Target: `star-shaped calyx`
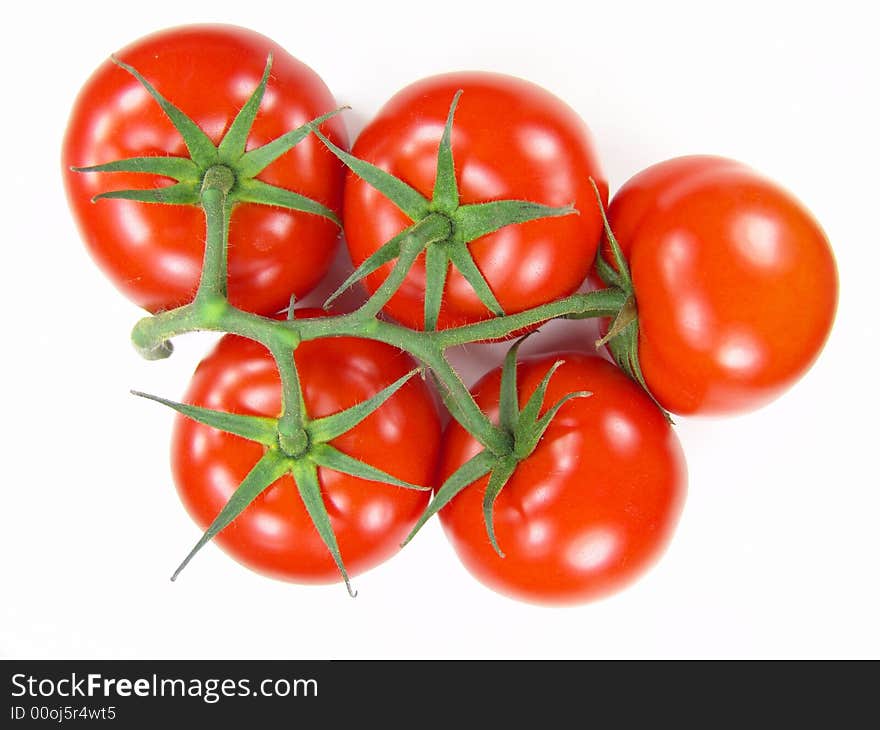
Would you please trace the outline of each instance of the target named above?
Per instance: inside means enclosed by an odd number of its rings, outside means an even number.
[[[356,269],[327,301],[327,307],[346,289],[396,259],[395,268],[386,281],[394,279],[401,281],[421,253],[425,254],[426,278],[424,301],[424,329],[436,330],[445,285],[450,265],[454,266],[468,282],[480,300],[493,315],[502,316],[504,312],[495,294],[478,267],[469,248],[469,243],[506,226],[544,218],[564,216],[577,213],[573,206],[554,207],[535,202],[512,199],[462,205],[457,184],[451,142],[455,112],[462,93],[460,89],[452,100],[438,150],[436,173],[432,197],[428,199],[406,182],[374,165],[358,158],[336,146],[316,128],[315,133],[333,153],[357,175],[393,202],[413,222],[410,226],[383,245],[359,265]]]
[[[173,581],[200,549],[234,520],[264,491],[282,476],[291,474],[304,506],[336,564],[350,593],[354,596],[322,494],[318,474],[318,466],[363,479],[423,491],[430,488],[409,483],[340,451],[329,442],[352,429],[380,407],[420,370],[416,369],[406,374],[371,397],[347,409],[325,417],[312,419],[303,416],[301,427],[294,434],[286,432],[284,419],[231,413],[176,402],[139,392],[133,394],[158,402],[199,423],[262,444],[264,452],[172,576]]]
[[[246,151],[246,144],[264,94],[272,66],[272,58],[270,54],[259,84],[237,115],[218,145],[190,118],[158,92],[136,69],[116,58],[115,63],[136,78],[162,109],[182,137],[190,156],[149,156],[129,158],[92,166],[71,168],[78,172],[130,172],[160,175],[177,181],[169,186],[147,189],[133,189],[102,192],[92,199],[126,199],[140,202],[199,206],[205,183],[223,188],[228,203],[254,203],[280,207],[322,216],[340,225],[338,218],[332,210],[318,202],[293,191],[266,183],[256,178],[263,170],[307,136],[312,130],[341,110],[334,110],[257,148]]]
[[[483,516],[488,537],[498,556],[504,556],[496,538],[494,523],[494,506],[499,495],[514,473],[518,464],[533,453],[550,424],[564,405],[571,399],[591,396],[589,391],[569,392],[541,414],[548,386],[555,371],[563,364],[563,360],[556,361],[524,404],[520,409],[517,381],[517,356],[520,345],[529,334],[514,343],[507,353],[502,368],[499,399],[498,427],[508,438],[509,448],[502,453],[485,448],[463,464],[447,478],[404,542],[408,543],[427,521],[465,488],[489,474],[483,502]]]

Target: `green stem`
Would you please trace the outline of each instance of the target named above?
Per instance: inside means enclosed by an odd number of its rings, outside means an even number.
[[[619,296],[608,290],[583,294],[575,294],[563,299],[517,313],[493,318],[472,324],[429,333],[438,347],[442,349],[474,342],[506,338],[513,332],[538,325],[548,320],[565,316],[576,315],[580,318],[614,316],[622,304],[625,297],[622,291]],[[620,299],[620,304],[616,304],[616,299]]]
[[[299,457],[308,450],[309,442],[305,428],[306,422],[305,406],[299,376],[294,357],[294,349],[287,343],[277,343],[273,334],[273,344],[270,348],[280,374],[282,394],[282,413],[278,421],[279,445],[288,456]]]
[[[299,321],[281,321],[264,317],[238,309],[222,299],[203,298],[182,307],[142,319],[136,323],[131,336],[134,346],[142,355],[147,356],[163,348],[170,349],[169,340],[179,335],[197,331],[211,331],[235,334],[261,343],[271,351],[280,351],[281,347],[294,348],[300,341],[298,333]]]
[[[229,193],[235,182],[235,177],[230,169],[220,164],[208,169],[203,180],[200,201],[205,214],[206,224],[206,240],[202,271],[196,298],[225,298],[227,293],[227,257],[229,223],[232,207],[230,202]]]
[[[614,302],[626,295],[607,290],[572,296],[522,312],[451,329],[432,332],[414,331],[400,325],[373,318],[364,321],[362,310],[337,316],[285,321],[270,319],[240,310],[226,303],[221,311],[213,301],[195,302],[190,305],[141,320],[135,327],[131,337],[141,353],[151,352],[176,335],[198,330],[230,332],[260,342],[276,355],[281,370],[281,361],[293,364],[292,349],[301,341],[343,336],[360,337],[382,342],[408,352],[433,371],[449,396],[458,406],[456,416],[468,431],[493,453],[504,454],[510,452],[509,438],[482,413],[469,391],[444,356],[445,350],[452,346],[505,337],[518,330],[561,316],[577,316],[598,317],[615,315]],[[285,400],[285,413],[290,413],[291,428],[301,425],[294,409],[302,401],[289,394]],[[294,375],[281,375],[291,394],[298,392]],[[210,319],[203,314],[208,307],[214,308]]]
[[[390,322],[374,319],[365,324],[358,312],[334,317],[298,320],[299,334],[303,341],[338,336],[360,337],[385,343],[407,352],[433,371],[457,405],[459,410],[457,414],[462,423],[480,442],[494,453],[508,453],[510,448],[509,440],[485,415],[477,405],[468,389],[446,359],[442,348],[433,341],[432,333],[412,330]]]
[[[495,318],[469,325],[432,332],[421,332],[376,319],[365,321],[363,308],[349,314],[321,318],[280,321],[243,311],[227,303],[208,300],[199,301],[138,321],[132,333],[132,340],[139,351],[146,355],[166,346],[166,342],[177,335],[199,330],[229,332],[257,341],[273,351],[294,347],[301,341],[337,336],[353,336],[376,340],[405,350],[430,367],[437,365],[443,373],[442,353],[450,347],[485,340],[503,338],[518,330],[561,316],[597,317],[614,316],[614,303],[618,298],[623,303],[624,292],[603,291],[578,294],[518,313]],[[448,383],[451,390],[457,390],[456,384]]]

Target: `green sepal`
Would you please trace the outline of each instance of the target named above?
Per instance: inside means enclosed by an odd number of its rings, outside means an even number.
[[[506,431],[513,434],[516,428],[519,418],[519,408],[517,384],[517,364],[518,352],[521,345],[532,333],[528,333],[516,341],[508,350],[503,360],[499,399],[499,424]]]
[[[529,455],[535,446],[528,448],[528,444],[532,441],[531,437],[551,379],[556,370],[563,364],[564,360],[557,360],[545,374],[538,386],[528,399],[521,412],[515,433],[516,453],[523,458]]]
[[[438,150],[437,166],[432,201],[432,205],[434,209],[450,215],[459,207],[459,195],[451,146],[451,136],[455,112],[463,90],[458,90],[455,94],[451,103]]]
[[[609,296],[624,297],[618,308],[608,315],[614,318],[607,334],[597,342],[597,346],[606,345],[620,368],[632,379],[637,382],[661,411],[668,422],[673,423],[671,416],[659,402],[649,388],[642,372],[639,359],[639,323],[634,287],[629,266],[609,223],[599,189],[594,180],[590,178],[598,203],[607,240],[613,256],[615,267],[606,261],[600,248],[595,265],[600,278],[608,287]]]
[[[244,511],[265,489],[290,470],[289,462],[275,450],[270,450],[256,463],[215,518],[194,547],[172,575],[171,580],[174,581],[200,549]]]
[[[368,399],[360,402],[349,408],[334,414],[313,420],[308,424],[307,429],[312,443],[318,444],[325,443],[341,435],[355,427],[380,407],[421,369],[416,368],[396,380]]]
[[[309,457],[318,465],[345,474],[366,480],[388,484],[399,487],[420,491],[428,491],[431,487],[417,485],[398,478],[384,471],[346,454],[328,444],[315,444],[310,448]]]
[[[623,332],[624,329],[637,320],[637,311],[634,295],[629,295],[626,299],[614,318],[605,336],[599,339],[596,343],[597,348],[603,346]]]
[[[507,352],[502,369],[499,402],[499,420],[504,433],[513,433],[512,448],[505,453],[493,453],[486,448],[459,467],[443,484],[403,544],[407,543],[425,523],[466,487],[486,475],[490,474],[483,499],[483,516],[488,538],[493,548],[500,557],[505,557],[497,541],[494,526],[494,506],[500,492],[508,482],[519,462],[529,457],[553,420],[558,414],[563,405],[570,400],[591,395],[588,391],[579,391],[567,394],[557,401],[542,417],[538,418],[552,376],[564,361],[558,361],[550,368],[521,411],[518,406],[517,376],[516,371],[518,349],[528,335],[518,340]]]
[[[359,177],[365,181],[385,196],[413,221],[418,221],[430,212],[430,205],[428,200],[412,187],[403,181],[378,167],[360,159],[340,148],[333,143],[313,125],[312,130],[319,139],[348,167]]]
[[[200,201],[198,184],[188,182],[180,182],[173,185],[160,188],[119,190],[103,192],[96,195],[92,198],[93,202],[103,199],[123,199],[146,203],[192,205],[199,205]]]
[[[230,413],[176,402],[157,396],[138,391],[131,390],[133,395],[160,403],[197,422],[227,433],[233,434],[271,447],[277,446],[277,420],[272,418]]]
[[[437,492],[434,498],[420,517],[401,546],[405,546],[414,537],[424,524],[466,487],[490,472],[498,461],[497,457],[487,450],[483,450],[467,461],[449,476]]]
[[[81,173],[102,172],[126,172],[152,174],[168,177],[181,182],[198,183],[200,176],[200,169],[190,158],[171,156],[146,156],[140,157],[128,158],[97,165],[81,167],[71,167],[72,171]]]
[[[92,199],[124,199],[147,203],[203,205],[201,194],[212,168],[226,170],[230,178],[231,200],[281,207],[322,216],[342,227],[338,216],[326,206],[303,195],[253,179],[264,168],[307,136],[319,125],[341,111],[337,108],[256,149],[246,152],[247,140],[262,101],[270,74],[272,58],[270,53],[260,82],[237,115],[217,148],[196,123],[163,96],[133,67],[115,58],[114,62],[137,79],[164,111],[183,138],[192,159],[170,156],[138,157],[85,167],[73,167],[76,172],[129,172],[162,175],[178,181],[176,185],[161,188],[109,191],[98,194]]]
[[[504,554],[500,548],[496,536],[494,524],[494,507],[498,496],[511,477],[517,466],[519,460],[514,457],[507,457],[499,460],[493,468],[484,494],[483,505],[483,515],[488,537],[493,548],[498,555],[503,558]]]
[[[335,212],[317,201],[292,191],[269,184],[256,179],[245,178],[240,180],[233,194],[235,200],[239,202],[263,204],[269,206],[274,206],[317,215],[328,219],[341,228],[342,224]]]
[[[597,270],[603,280],[607,284],[612,283],[620,288],[625,290],[628,294],[632,294],[633,288],[629,267],[621,248],[610,226],[600,192],[595,181],[591,176],[590,181],[597,199],[606,237],[614,259],[616,276],[613,282],[605,281],[603,270],[606,276],[610,276],[610,265],[602,259],[602,252],[600,248],[598,257],[605,266],[597,265]]]
[[[632,321],[617,334],[607,342],[607,346],[612,356],[619,366],[628,376],[639,384],[663,414],[665,418],[670,424],[674,423],[670,413],[661,405],[648,387],[641,369],[639,357],[639,324],[637,318]]]
[[[401,232],[384,244],[358,266],[345,280],[325,301],[323,307],[328,310],[334,301],[348,289],[400,255],[402,242],[409,236],[412,226]]]
[[[262,146],[246,152],[241,156],[236,164],[236,168],[241,176],[250,178],[256,176],[277,159],[294,147],[317,127],[349,107],[343,106],[319,116],[307,123],[278,137]]]
[[[217,150],[219,160],[227,164],[234,163],[244,154],[248,137],[255,119],[267,85],[272,65],[273,57],[269,52],[263,74],[260,82],[245,104],[236,116],[220,143]]]
[[[439,214],[432,213],[409,227],[400,236],[400,248],[398,260],[386,278],[359,310],[360,317],[374,317],[399,289],[420,254],[433,243],[444,241],[449,238],[451,226],[448,218]]]
[[[579,212],[572,206],[555,207],[522,200],[498,200],[484,203],[465,205],[458,208],[453,215],[457,240],[466,243],[494,232],[506,226],[546,218],[567,216]]]
[[[606,261],[600,248],[594,264],[597,272],[602,282],[608,287],[614,287],[619,289],[621,286],[621,278],[617,271]]]
[[[524,449],[528,448],[530,453],[536,448],[538,443],[543,436],[552,421],[557,415],[559,411],[568,401],[579,398],[583,398],[592,396],[592,392],[588,391],[575,391],[565,395],[561,398],[552,406],[545,413],[534,425],[528,441],[523,445]]]
[[[160,106],[181,135],[193,161],[202,169],[206,169],[218,161],[217,150],[211,140],[190,118],[158,92],[137,70],[117,58],[113,57],[113,61],[139,81],[147,91]]]
[[[453,264],[472,287],[480,300],[494,316],[504,316],[504,311],[491,288],[482,273],[477,266],[469,249],[464,245],[449,246],[448,255]]]
[[[321,538],[331,555],[344,581],[349,594],[352,598],[358,595],[352,589],[351,583],[343,562],[334,530],[330,518],[323,500],[316,464],[307,458],[292,463],[292,472],[302,501],[309,515]]]
[[[427,246],[425,253],[425,268],[426,266],[424,305],[424,331],[431,331],[436,330],[449,268],[449,260],[446,247],[436,246]]]

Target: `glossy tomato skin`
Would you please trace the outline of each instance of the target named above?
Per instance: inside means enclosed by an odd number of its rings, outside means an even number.
[[[568,402],[557,414],[533,454],[520,463],[495,503],[495,529],[504,558],[497,556],[487,537],[481,508],[487,477],[467,487],[439,512],[445,531],[464,565],[478,579],[496,591],[529,602],[544,604],[573,604],[600,598],[623,588],[637,578],[659,557],[671,536],[682,509],[686,491],[686,468],[680,445],[669,423],[645,393],[608,361],[576,352],[522,360],[518,369],[520,402],[522,406],[557,358],[566,361],[551,378],[544,409],[569,392],[588,389],[594,395]],[[444,433],[438,484],[480,449],[476,441],[454,421]],[[493,419],[497,417],[501,370],[491,371],[472,389],[477,401]]]
[[[339,571],[309,518],[291,475],[285,475],[263,492],[243,513],[214,539],[217,544],[245,566],[272,577],[302,583],[325,583],[341,581]],[[391,557],[426,506],[430,493],[363,480],[319,467],[322,492],[346,568],[354,576]],[[330,443],[338,449],[414,484],[431,485],[441,432],[435,403],[423,380],[417,377],[409,381],[377,411],[353,429]],[[415,367],[409,356],[383,344],[355,338],[333,338],[303,343],[295,353],[308,413],[314,418],[330,415],[368,398]],[[263,453],[263,446],[180,417],[175,422],[172,450],[172,466],[179,495],[190,515],[204,530]],[[273,359],[260,344],[228,334],[198,367],[184,399],[188,403],[245,414],[278,417],[280,409],[280,381]]]
[[[640,321],[639,356],[648,387],[666,409],[678,414],[734,414],[756,409],[777,397],[801,377],[816,359],[830,332],[836,310],[838,282],[834,258],[827,238],[817,221],[792,195],[743,164],[725,158],[694,156],[661,162],[634,176],[615,196],[609,207],[609,221],[631,268]]]
[[[155,187],[173,182],[165,177],[129,173],[74,173],[69,167],[95,165],[129,157],[165,155],[188,156],[183,140],[155,101],[131,75],[108,59],[94,73],[77,96],[64,138],[62,157],[64,180],[70,205],[90,253],[122,294],[151,312],[174,308],[192,300],[201,271],[205,234],[204,214],[200,208],[110,200],[90,201],[94,195],[110,190]],[[190,117],[217,144],[260,80],[270,51],[274,55],[272,74],[247,145],[255,148],[336,107],[334,98],[316,73],[264,36],[242,28],[220,25],[195,25],[168,29],[138,40],[114,55],[139,70],[164,96]],[[333,223],[317,216],[262,205],[244,204],[235,207],[230,224],[229,293],[233,305],[267,315],[286,307],[292,293],[303,296],[321,279],[331,263],[339,232]],[[311,135],[264,170],[257,178],[318,200],[338,212],[341,208],[344,172],[340,162]],[[340,116],[321,127],[338,145],[347,146],[347,136]]]
[[[508,226],[468,244],[475,260],[506,313],[513,313],[573,293],[585,279],[595,255],[601,232],[599,208],[588,178],[593,177],[607,197],[607,188],[587,126],[569,106],[545,90],[521,79],[494,73],[454,73],[428,78],[408,86],[391,98],[359,136],[352,153],[405,180],[430,200],[433,189],[438,147],[452,98],[459,89],[463,90],[453,126],[452,149],[462,205],[505,199],[521,199],[558,207],[573,204],[581,214]],[[369,185],[350,173],[345,186],[344,221],[346,240],[353,262],[357,265],[412,222],[395,205]],[[491,316],[461,274],[451,266],[437,327],[442,328],[477,321]],[[425,261],[423,255],[384,311],[406,326],[423,328]],[[390,264],[364,280],[368,289],[374,292],[390,271]]]

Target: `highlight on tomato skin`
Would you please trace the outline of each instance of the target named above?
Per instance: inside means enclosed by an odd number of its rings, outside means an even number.
[[[75,172],[70,169],[141,156],[190,156],[182,137],[154,99],[132,75],[108,58],[98,67],[79,92],[69,118],[62,149],[62,174],[70,206],[85,244],[102,271],[127,298],[154,314],[191,302],[199,281],[206,233],[203,211],[198,206],[145,203],[119,199],[91,201],[95,195],[114,190],[169,186],[173,179],[151,174],[124,172]],[[336,108],[335,100],[319,75],[268,38],[253,31],[229,25],[194,25],[169,28],[136,40],[114,55],[133,67],[218,144],[260,81],[270,52],[273,58],[268,86],[248,138],[248,150],[264,144]],[[286,307],[292,293],[301,298],[317,285],[330,267],[339,239],[339,226],[318,215],[241,202],[233,209],[230,229],[228,293],[233,305],[260,314],[272,314]],[[309,197],[340,213],[345,169],[311,134],[257,175],[259,180]],[[322,129],[341,146],[347,147],[347,132],[339,115],[323,123]]]
[[[777,398],[802,377],[818,357],[830,333],[836,310],[839,280],[829,239],[811,213],[789,192],[740,162],[720,157],[690,156],[660,162],[635,175],[614,196],[607,211],[611,228],[630,266],[639,320],[639,359],[648,388],[666,410],[683,415],[730,415],[754,410]]]
[[[435,181],[438,148],[451,102],[460,89],[451,142],[461,206],[513,198],[553,206],[573,206],[579,213],[506,226],[467,244],[473,259],[506,314],[514,313],[572,294],[586,278],[598,247],[602,229],[600,213],[589,179],[595,178],[607,199],[607,184],[590,131],[583,119],[561,99],[525,79],[489,72],[454,72],[421,79],[397,92],[359,134],[351,153],[393,174],[430,199]],[[345,186],[344,215],[345,240],[355,267],[412,223],[396,205],[351,172]],[[452,265],[445,283],[437,329],[485,320],[492,315],[459,270]],[[402,325],[423,329],[427,266],[423,253],[383,310]],[[388,264],[363,280],[369,292],[377,290],[392,268]]]
[[[446,534],[466,569],[488,587],[512,598],[543,605],[572,605],[600,599],[625,588],[640,577],[659,559],[672,537],[685,501],[687,477],[683,451],[671,425],[643,390],[606,359],[568,351],[521,360],[518,370],[520,401],[523,405],[556,360],[565,360],[550,380],[545,407],[569,393],[585,390],[593,395],[568,401],[553,420],[532,455],[521,462],[496,499],[494,515],[496,535],[504,557],[497,555],[487,536],[481,508],[487,477],[468,486],[438,512]],[[454,420],[444,431],[437,484],[480,450],[479,444]],[[501,373],[499,368],[486,375],[471,389],[477,402],[493,419],[497,419]]]
[[[214,542],[241,564],[268,577],[309,585],[341,582],[340,572],[309,516],[291,474],[286,474],[267,488],[237,518],[214,538]],[[430,493],[366,480],[321,467],[317,468],[322,494],[348,574],[355,576],[391,558],[428,503]],[[413,484],[430,486],[435,470],[441,432],[436,403],[425,381],[414,376],[374,413],[330,443],[339,450]],[[394,347],[359,338],[339,337],[301,343],[295,354],[306,406],[312,419],[332,415],[368,398],[411,370],[415,361]],[[204,530],[213,520],[250,470],[265,452],[265,446],[177,416],[172,442],[172,468],[179,496],[192,518]],[[248,415],[278,417],[281,405],[280,380],[274,360],[262,344],[227,334],[198,366],[184,399],[186,403]],[[317,316],[318,311],[297,311],[300,317]]]

